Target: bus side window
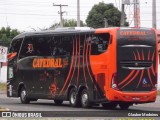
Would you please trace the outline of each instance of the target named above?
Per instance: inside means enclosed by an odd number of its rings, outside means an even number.
[[[59,36],[54,38],[56,39],[53,41],[56,41],[54,45],[54,48],[53,55],[57,56],[68,55],[72,55],[72,48],[73,44],[72,46],[73,41],[72,43],[72,37],[70,36],[65,36],[59,37]]]
[[[25,38],[25,40],[22,46],[21,55],[20,53],[20,58],[22,58],[30,56],[50,56],[51,54],[50,48],[49,47],[51,42],[49,41],[51,41],[51,37],[45,36],[32,36],[34,37],[29,37]]]
[[[34,50],[33,39],[32,37],[29,37],[25,38],[23,43],[22,46],[21,51],[19,57],[20,59],[28,56],[33,56],[34,54],[33,55]]]
[[[14,53],[15,51],[18,55],[20,49],[23,38],[18,39],[13,40],[12,44],[11,42],[11,46],[9,50],[9,53]]]
[[[34,37],[34,43],[35,41],[34,45],[34,49],[35,53],[33,53],[37,56],[50,56],[51,54],[50,47],[49,47],[51,43],[51,39],[53,39],[49,36],[40,36],[38,37]]]
[[[92,37],[92,39],[91,44],[92,42],[91,50],[91,54],[94,55],[98,55],[105,52],[107,49],[109,44],[110,38],[110,34],[106,33],[102,33],[104,34],[97,34]]]
[[[52,37],[52,40],[49,46],[51,47],[49,47],[50,51],[51,54],[49,55],[55,56],[59,56],[60,54],[60,49],[61,41],[61,37],[59,36],[56,36]]]

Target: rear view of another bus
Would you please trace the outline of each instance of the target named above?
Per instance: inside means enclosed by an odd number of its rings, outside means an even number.
[[[157,90],[157,79],[158,61],[158,57],[157,42],[155,30],[151,29],[137,28],[121,28],[117,30],[117,43],[116,47],[117,55],[117,71],[115,75],[117,77],[112,77],[112,83],[111,87],[112,91],[112,94],[108,94],[111,101],[117,101],[119,102],[119,106],[124,109],[128,108],[129,106],[133,104],[153,102],[156,100]]]

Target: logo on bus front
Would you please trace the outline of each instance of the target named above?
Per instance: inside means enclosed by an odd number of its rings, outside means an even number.
[[[123,36],[137,35],[140,36],[146,36],[147,35],[146,31],[120,31],[120,35]]]

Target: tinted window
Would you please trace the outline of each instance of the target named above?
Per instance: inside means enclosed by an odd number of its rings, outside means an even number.
[[[93,55],[97,55],[102,53],[106,51],[108,47],[110,36],[110,35],[106,33],[104,34],[97,34],[93,36],[92,35],[91,42],[92,42],[91,53]]]
[[[23,58],[29,56],[49,56],[51,55],[51,51],[50,46],[52,42],[50,41],[52,41],[52,37],[44,36],[40,36],[36,37],[38,36],[34,36],[32,37],[26,37],[23,43],[20,55],[20,58]]]
[[[15,52],[19,53],[19,52],[21,45],[23,39],[22,38],[20,39],[16,39],[12,41],[9,51],[9,53],[14,53]]]
[[[61,55],[59,56],[64,55],[71,55],[72,53],[72,48],[73,44],[72,46],[73,43],[72,36],[55,36],[53,40],[51,45],[53,45],[49,48],[52,48],[52,55],[54,56],[56,56]]]
[[[36,37],[38,36],[34,36],[32,37],[26,37],[23,43],[22,48],[20,55],[20,58],[23,58],[29,56],[56,56],[67,55],[71,55],[72,53],[72,48],[73,44],[72,46],[73,41],[72,40],[72,36],[40,36]]]

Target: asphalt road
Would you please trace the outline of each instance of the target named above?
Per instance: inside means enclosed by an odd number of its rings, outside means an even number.
[[[146,113],[154,113],[154,112],[158,113],[158,114],[160,118],[160,96],[158,96],[156,102],[154,103],[150,103],[138,105],[134,105],[129,108],[129,110],[120,110],[119,106],[118,108],[114,110],[108,110],[104,109],[100,106],[93,106],[92,108],[86,109],[82,108],[78,108],[70,107],[69,102],[67,102],[65,101],[62,105],[58,106],[56,106],[52,100],[39,100],[36,102],[32,102],[29,104],[21,104],[20,99],[18,98],[7,98],[5,93],[0,93],[0,107],[2,107],[10,109],[12,111],[34,111],[38,112],[43,111],[48,111],[50,112],[45,112],[46,116],[50,116],[51,117],[55,116],[59,117],[62,116],[66,116],[70,117],[75,116],[79,117],[83,116],[96,117],[104,117],[108,116],[111,117],[115,116],[120,117],[125,117],[123,116],[129,117],[128,114],[131,113],[140,113],[140,114],[145,112]]]

